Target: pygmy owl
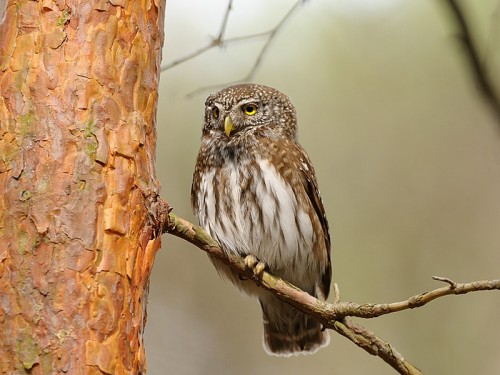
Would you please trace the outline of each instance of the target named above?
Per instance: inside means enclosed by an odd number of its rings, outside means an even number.
[[[209,96],[206,103],[201,145],[196,164],[192,186],[192,206],[201,226],[218,241],[225,252],[244,256],[253,255],[266,264],[270,271],[320,299],[327,299],[331,278],[330,239],[328,226],[313,167],[307,154],[297,141],[297,122],[295,109],[288,97],[275,89],[257,84],[242,84],[229,87]],[[217,259],[211,259],[219,272],[248,294],[257,296],[262,307],[264,326],[263,346],[266,352],[273,355],[284,356],[312,353],[329,343],[329,336],[318,321],[302,313],[256,285],[251,280],[244,280]]]

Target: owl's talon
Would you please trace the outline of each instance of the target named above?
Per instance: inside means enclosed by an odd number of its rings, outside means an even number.
[[[266,268],[266,264],[264,262],[260,262],[260,260],[255,266],[253,271],[255,275],[261,277]]]
[[[249,271],[254,275],[260,278],[265,270],[266,269],[266,265],[265,263],[258,260],[256,256],[249,254],[251,255],[247,255],[244,259],[245,266],[247,269]]]
[[[258,263],[258,259],[253,255],[249,254],[244,259],[245,267],[250,270],[252,270],[256,263]]]

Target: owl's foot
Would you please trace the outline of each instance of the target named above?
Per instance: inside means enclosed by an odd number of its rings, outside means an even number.
[[[246,269],[254,276],[258,278],[261,278],[263,273],[265,270],[267,266],[264,262],[258,260],[255,256],[250,254],[245,257],[244,261]]]

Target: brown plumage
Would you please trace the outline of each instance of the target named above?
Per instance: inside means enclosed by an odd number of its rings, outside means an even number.
[[[209,96],[206,102],[205,115],[201,146],[198,156],[192,183],[192,206],[201,226],[219,242],[224,251],[245,256],[251,254],[267,264],[271,272],[289,281],[309,293],[322,299],[327,299],[331,282],[330,239],[328,226],[313,167],[305,151],[297,142],[297,125],[295,109],[287,96],[272,88],[254,84],[244,84],[229,87]],[[218,271],[247,293],[258,297],[263,311],[264,329],[264,349],[270,354],[283,356],[312,353],[329,342],[328,332],[321,330],[320,323],[309,317],[247,280],[242,280],[221,262],[212,260]]]

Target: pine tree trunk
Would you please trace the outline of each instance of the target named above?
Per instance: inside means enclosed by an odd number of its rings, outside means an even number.
[[[155,122],[165,0],[145,1],[110,0],[106,1],[21,1],[0,1],[0,270],[0,374],[32,373],[104,374],[145,373],[145,357],[142,336],[145,323],[148,282],[155,253],[161,244],[156,236],[155,208],[159,201],[154,159],[156,141]]]

